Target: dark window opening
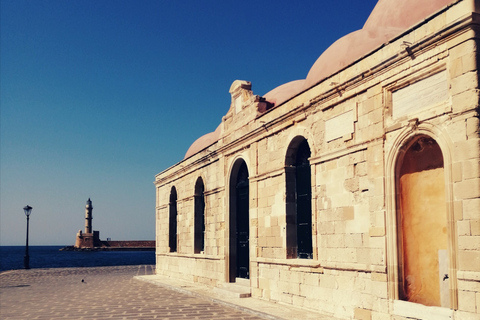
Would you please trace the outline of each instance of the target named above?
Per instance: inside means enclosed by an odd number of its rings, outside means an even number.
[[[205,207],[204,184],[202,178],[198,178],[195,186],[194,205],[194,253],[201,253],[205,248]]]
[[[175,187],[172,187],[170,195],[169,208],[169,244],[170,252],[176,252],[177,250],[177,193]]]
[[[295,175],[296,181],[295,185],[296,191],[296,204],[297,226],[297,248],[298,258],[311,259],[313,258],[312,237],[312,215],[311,202],[312,198],[311,187],[311,170],[309,160],[311,153],[307,140],[303,140],[299,146],[297,152],[295,167],[296,167],[296,171]]]
[[[285,172],[286,180],[286,232],[287,258],[313,259],[312,231],[312,210],[311,203],[312,199],[311,184],[311,169],[309,161],[311,154],[310,148],[306,139],[302,137],[297,137],[292,142],[287,152]]]

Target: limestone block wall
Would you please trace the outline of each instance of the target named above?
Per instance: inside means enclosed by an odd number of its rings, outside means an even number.
[[[478,72],[479,18],[477,1],[465,0],[456,2],[395,38],[382,47],[281,105],[271,109],[265,108],[261,98],[253,95],[249,82],[235,81],[231,88],[232,104],[221,124],[221,133],[218,141],[156,176],[157,273],[216,286],[232,281],[232,258],[231,233],[234,227],[232,211],[235,201],[232,187],[237,163],[244,160],[248,169],[249,193],[249,275],[252,297],[291,304],[345,319],[477,319],[480,314],[480,138]],[[400,180],[406,155],[410,150],[423,151],[422,143],[428,143],[441,151],[440,165],[444,187],[439,195],[445,205],[440,204],[446,222],[441,230],[447,246],[434,256],[435,263],[431,270],[439,274],[440,302],[435,305],[420,302],[410,295],[416,275],[407,270],[408,236],[402,228],[406,214]],[[311,219],[312,247],[311,259],[301,259],[292,254],[290,212],[295,209],[289,193],[293,183],[289,180],[299,140],[307,140],[310,151]],[[199,177],[205,185],[205,251],[194,254],[194,188]],[[170,252],[169,243],[170,194],[174,186],[177,196],[177,252]]]
[[[385,247],[385,228],[383,150],[383,131],[375,136],[369,135],[367,140],[356,136],[358,122],[370,116],[373,124],[379,123],[383,129],[383,118],[372,116],[378,109],[382,110],[382,104],[372,104],[368,110],[364,106],[376,98],[368,96],[373,89],[339,103],[323,111],[320,105],[311,110],[309,115],[296,123],[290,128],[258,144],[268,150],[268,144],[276,145],[276,150],[282,150],[277,157],[268,158],[270,164],[258,162],[259,174],[269,178],[258,181],[258,256],[257,260],[258,278],[252,278],[253,295],[260,298],[287,303],[318,310],[343,318],[352,318],[357,309],[376,310],[388,313]],[[288,143],[297,135],[305,136],[311,146],[313,220],[312,222],[314,251],[312,260],[287,259],[285,244],[285,174],[283,169]],[[325,122],[347,112],[353,112],[352,123],[354,130],[329,142],[325,142]]]
[[[479,230],[480,208],[480,162],[479,117],[473,113],[479,110],[478,103],[478,47],[479,43],[477,35],[474,39],[469,39],[454,46],[450,51],[449,62],[451,81],[453,112],[457,117],[452,118],[449,133],[452,145],[452,181],[453,179],[451,206],[453,210],[453,218],[456,224],[456,233],[458,237],[458,263],[457,267],[458,295],[458,312],[480,313],[480,287],[479,283],[480,265],[480,234]]]
[[[198,171],[194,169],[189,172],[181,172],[173,175],[166,184],[157,187],[157,217],[156,221],[157,261],[157,273],[174,276],[181,279],[200,282],[213,285],[219,280],[223,280],[224,264],[224,223],[220,223],[225,220],[224,214],[222,161],[217,159],[213,161],[209,161],[209,165]],[[205,185],[205,252],[194,254],[194,189],[197,178],[202,178]],[[170,252],[169,243],[169,206],[172,187],[176,189],[177,197],[177,252]]]

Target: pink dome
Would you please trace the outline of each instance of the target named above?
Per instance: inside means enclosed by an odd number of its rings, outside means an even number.
[[[453,1],[454,0],[379,0],[362,29],[351,33],[339,39],[326,50],[317,60],[310,70],[306,80],[304,89],[308,89],[322,80],[349,65],[401,33],[408,28],[424,19]]]
[[[187,151],[184,157],[184,159],[188,158],[193,155],[214,143],[220,138],[221,129],[221,125],[219,125],[215,131],[204,135],[197,139],[190,147]]]
[[[334,43],[319,57],[310,70],[305,80],[296,80],[277,87],[264,95],[265,99],[276,107],[305,90],[310,88],[331,75],[350,65],[417,23],[456,0],[379,0],[362,29],[353,32],[341,38]],[[220,138],[220,125],[214,132],[204,135],[192,144],[184,157],[187,158],[212,144]]]
[[[295,80],[297,81],[292,81],[277,87],[264,95],[264,98],[275,106],[279,105],[301,92],[304,88],[305,80]]]
[[[455,1],[453,0],[379,0],[377,4],[370,15],[363,28],[392,27],[406,29],[421,21],[442,8]]]
[[[334,43],[319,57],[310,70],[307,76],[304,89],[308,89],[322,80],[338,71],[354,62],[400,33],[403,30],[396,28],[381,28],[377,29],[363,29],[355,31],[341,38]]]

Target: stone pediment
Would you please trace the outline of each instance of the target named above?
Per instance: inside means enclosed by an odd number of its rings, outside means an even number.
[[[229,92],[231,95],[231,103],[229,111],[227,113],[223,118],[224,127],[225,131],[234,130],[239,128],[249,123],[255,119],[259,113],[262,113],[269,109],[270,104],[262,97],[253,93],[251,81],[237,80],[232,83]]]

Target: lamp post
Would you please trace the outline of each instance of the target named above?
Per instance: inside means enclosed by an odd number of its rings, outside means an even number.
[[[26,216],[27,218],[26,240],[26,249],[24,259],[24,268],[26,269],[30,269],[29,262],[28,240],[29,236],[29,217],[31,213],[32,207],[28,205],[23,208]]]

